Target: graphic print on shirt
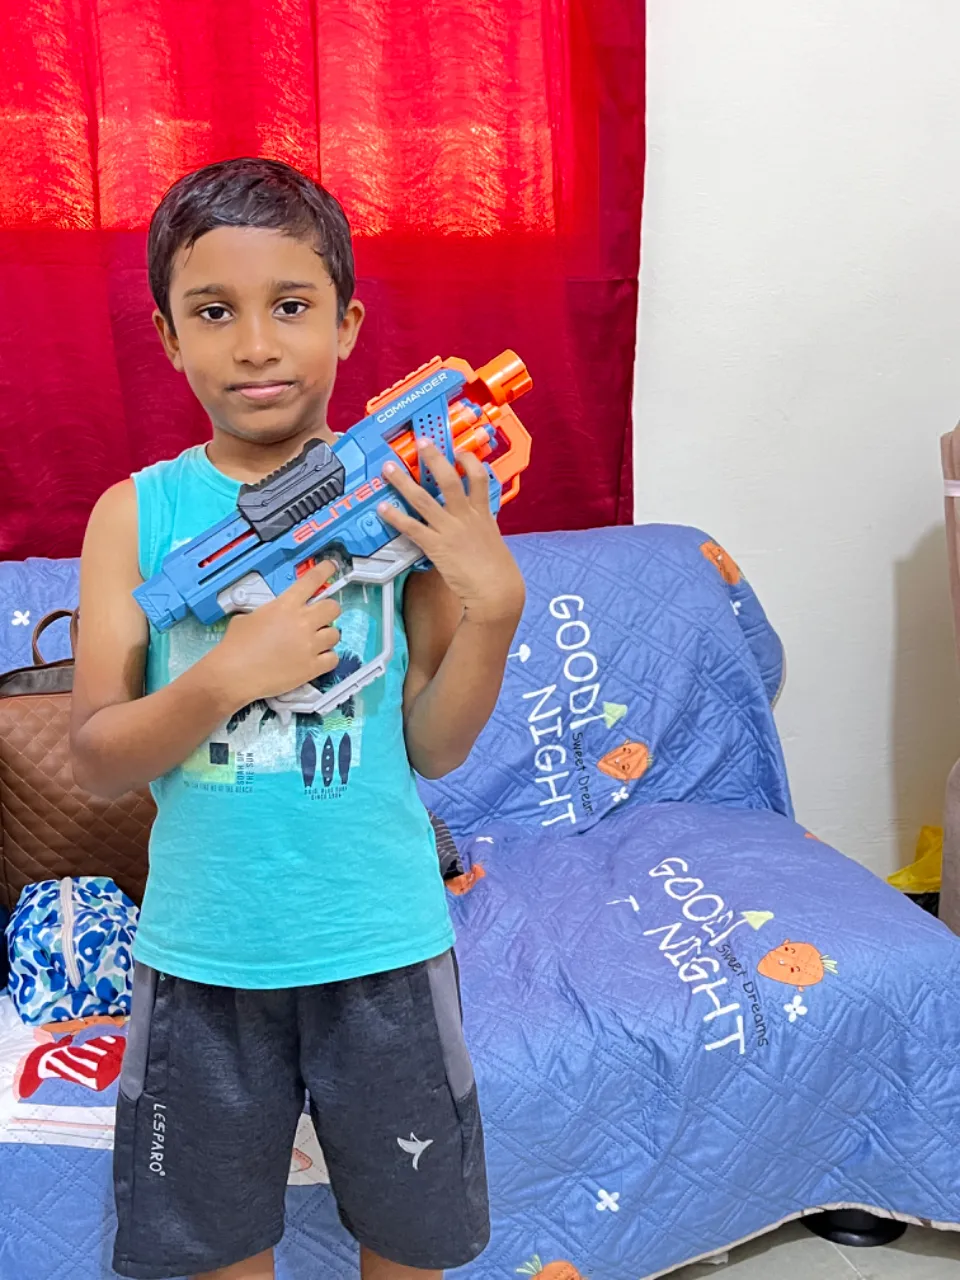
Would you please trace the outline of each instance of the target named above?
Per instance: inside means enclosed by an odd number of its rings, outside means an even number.
[[[332,801],[343,794],[354,771],[361,767],[365,693],[359,693],[325,714],[295,714],[286,726],[264,700],[258,700],[238,710],[180,766],[180,774],[187,785],[200,790],[245,794],[254,792],[258,776],[286,774],[315,799]],[[377,653],[379,634],[373,611],[377,607],[376,591],[367,591],[361,586],[349,586],[341,595],[342,613],[337,623],[341,633],[337,669],[314,682],[324,691],[350,675]],[[176,679],[221,640],[228,624],[224,621],[207,628],[190,615],[169,632],[168,679]]]

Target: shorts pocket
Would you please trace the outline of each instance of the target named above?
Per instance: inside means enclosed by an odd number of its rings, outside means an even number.
[[[119,1275],[180,1274],[184,1269],[177,1263],[166,1268],[172,1245],[177,1243],[175,1220],[170,1203],[176,1204],[177,1191],[176,1180],[169,1192],[166,1163],[167,1107],[144,1089],[135,1102],[121,1095],[117,1103],[113,1166],[117,1227],[114,1249],[114,1269]]]
[[[434,1013],[447,1080],[455,1101],[467,1099],[475,1087],[474,1071],[463,1033],[459,987],[453,953],[452,951],[428,962],[426,966]]]
[[[138,1118],[139,1098],[135,1101],[127,1098],[122,1089],[117,1101],[113,1156],[113,1177],[118,1226],[115,1247],[115,1264],[118,1258],[129,1253],[134,1228],[133,1219],[134,1179],[136,1155],[136,1137]]]
[[[152,1093],[162,1092],[166,1079],[170,1036],[171,1008],[176,980],[160,974],[146,966],[136,963],[134,975],[131,1015],[128,1026],[127,1041],[118,1090],[130,1102],[137,1103],[149,1082]]]
[[[485,1249],[490,1239],[490,1214],[483,1128],[476,1085],[474,1084],[466,1096],[454,1102],[460,1127],[462,1147],[462,1224],[465,1235],[465,1260],[473,1260]]]

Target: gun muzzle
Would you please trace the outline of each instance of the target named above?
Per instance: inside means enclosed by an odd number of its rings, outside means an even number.
[[[533,381],[524,364],[512,350],[506,350],[476,371],[476,381],[481,382],[488,392],[491,400],[498,405],[509,404],[532,389]]]
[[[165,632],[187,616],[188,606],[174,585],[161,573],[149,581],[136,588],[133,593],[144,613],[157,631]]]

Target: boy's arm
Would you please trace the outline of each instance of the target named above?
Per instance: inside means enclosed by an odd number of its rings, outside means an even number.
[[[524,606],[524,582],[489,510],[488,481],[484,467],[469,453],[458,459],[470,485],[467,493],[458,475],[433,446],[426,445],[420,454],[439,484],[446,505],[441,506],[401,468],[388,467],[386,477],[423,518],[422,523],[388,505],[380,510],[385,520],[419,545],[436,566],[430,573],[411,575],[405,592],[404,614],[411,657],[403,693],[407,749],[413,767],[424,777],[437,778],[462,765],[491,714],[497,700],[510,646]]]
[[[493,710],[499,694],[509,648],[519,620],[519,614],[483,621],[470,617],[437,571],[411,576],[405,593],[404,610],[410,650],[410,661],[404,691],[407,748],[412,765],[422,776],[436,779],[463,764]]]
[[[131,593],[142,582],[138,566],[137,501],[133,482],[128,480],[107,491],[93,509],[86,534],[81,561],[79,638],[72,703],[71,744],[74,776],[79,786],[109,799],[140,788],[182,763],[232,713],[256,698],[277,695],[334,668],[337,660],[331,649],[340,637],[330,625],[339,610],[332,600],[307,605],[333,568],[325,564],[305,575],[287,593],[248,616],[232,620],[224,640],[182,675],[149,696],[142,696],[148,639],[147,621]]]

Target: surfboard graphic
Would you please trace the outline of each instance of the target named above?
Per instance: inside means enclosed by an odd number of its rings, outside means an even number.
[[[321,758],[321,776],[324,787],[328,787],[332,784],[335,766],[335,753],[331,736],[327,736],[322,749]]]
[[[305,788],[308,789],[312,786],[316,772],[317,757],[315,741],[313,735],[308,733],[305,737],[301,747],[300,756],[300,763],[302,776]]]
[[[338,752],[338,765],[341,784],[346,785],[348,780],[352,754],[352,747],[350,733],[345,733],[341,739]]]

